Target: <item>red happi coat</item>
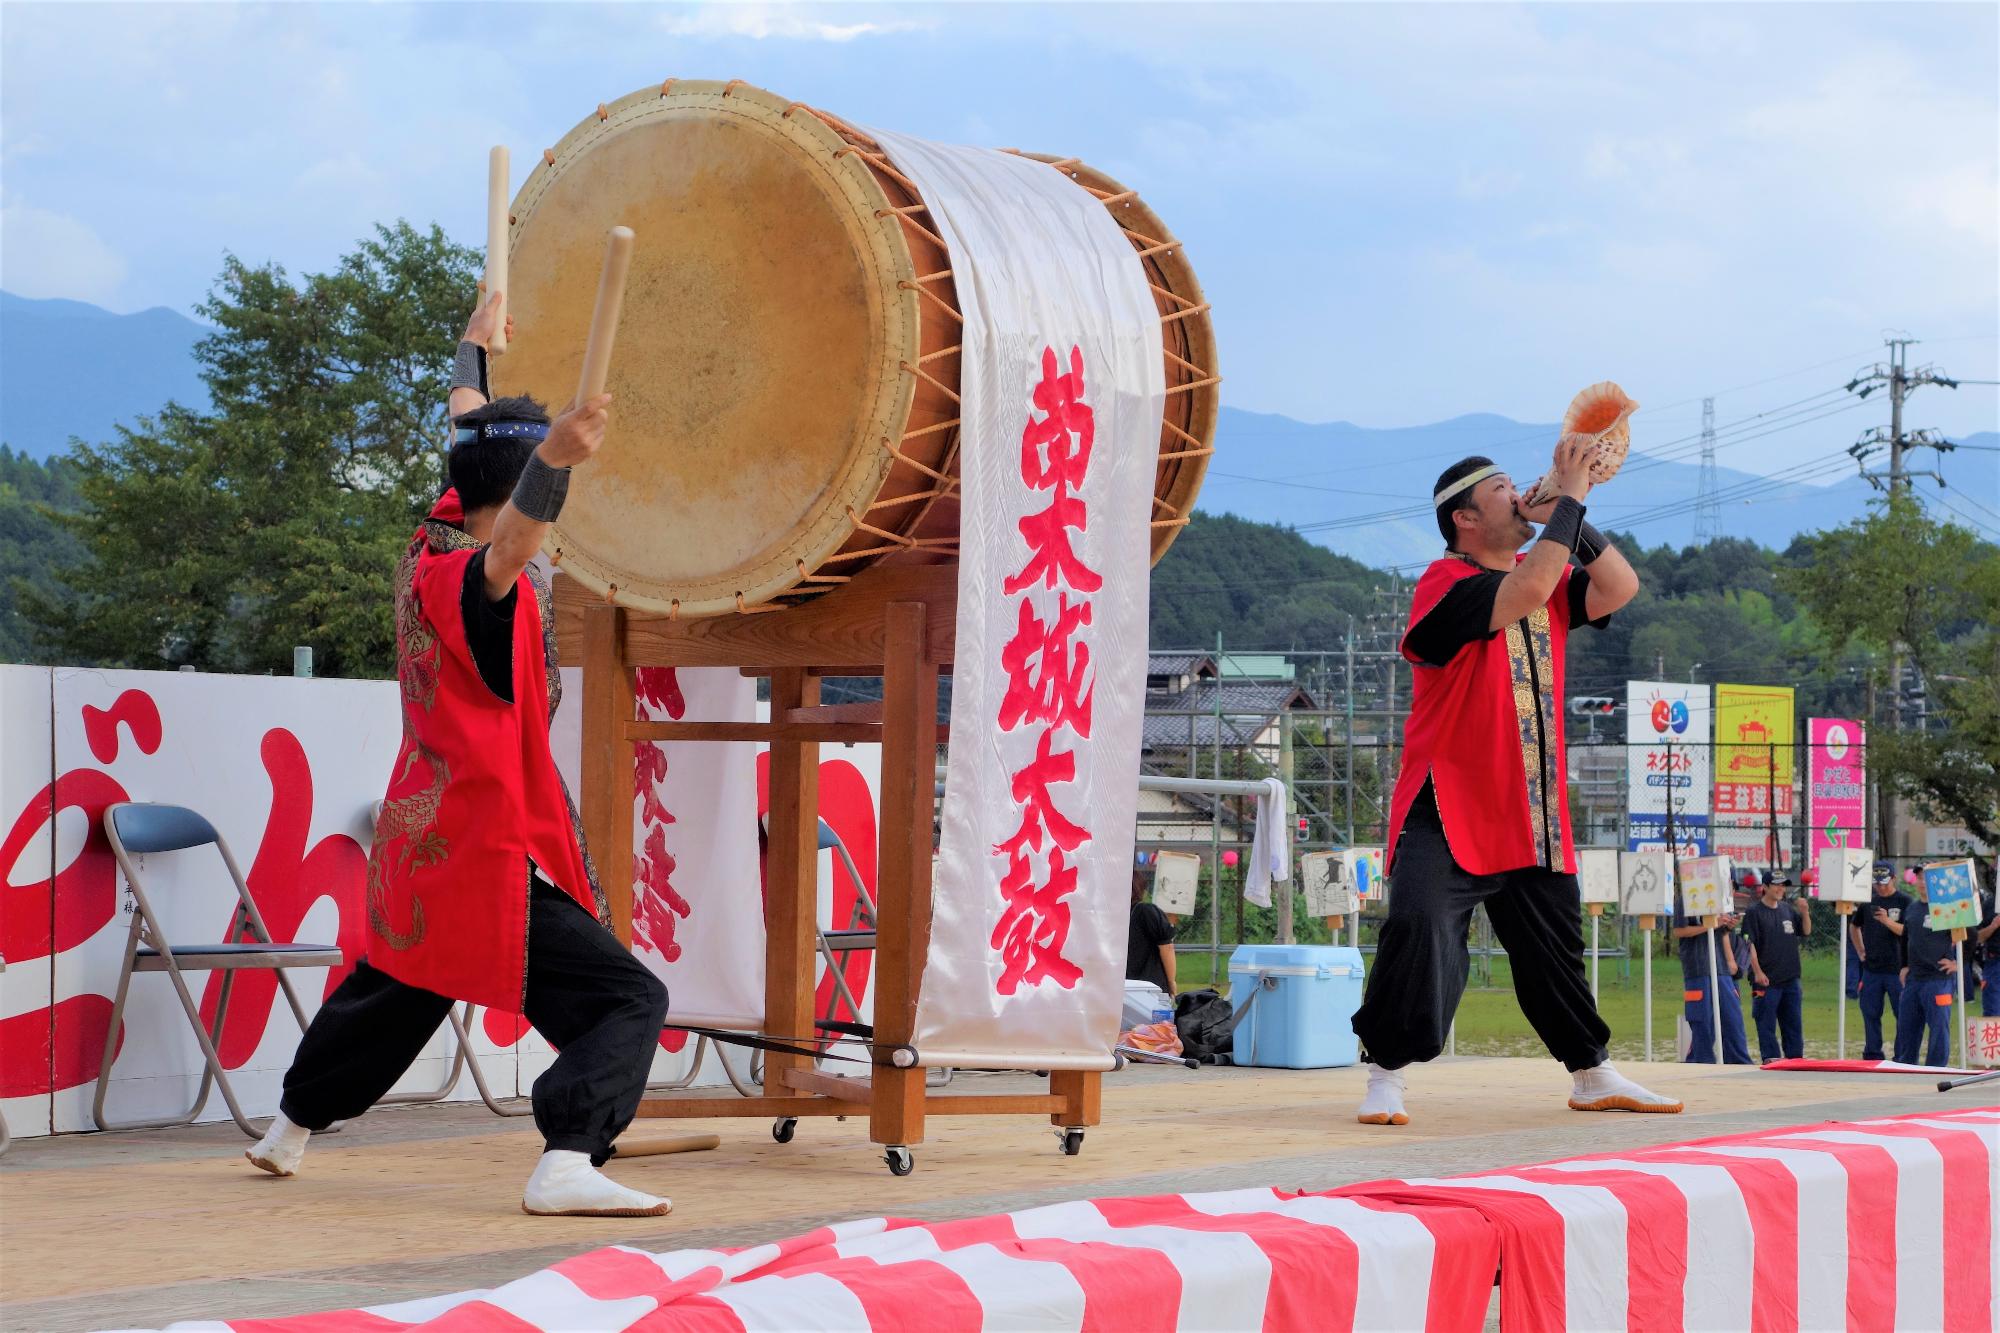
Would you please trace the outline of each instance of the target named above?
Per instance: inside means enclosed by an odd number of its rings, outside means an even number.
[[[481,545],[457,526],[461,513],[455,492],[448,491],[413,538],[397,573],[395,621],[404,733],[375,830],[367,877],[371,964],[399,980],[440,994],[516,1013],[523,1009],[531,859],[545,877],[603,920],[605,915],[575,811],[551,755],[547,728],[560,694],[546,588],[532,571],[519,579],[512,631],[512,703],[497,698],[478,673],[464,629],[461,598],[468,564]]]
[[[1490,874],[1536,866],[1574,874],[1575,863],[1569,818],[1561,708],[1569,618],[1569,569],[1565,569],[1547,603],[1493,636],[1468,643],[1442,668],[1421,661],[1403,644],[1403,655],[1414,664],[1414,695],[1405,735],[1405,752],[1392,799],[1388,854],[1390,866],[1404,820],[1427,779],[1432,783],[1452,859],[1470,874]],[[1414,628],[1459,580],[1483,573],[1479,565],[1452,555],[1431,563],[1416,585],[1409,625]]]

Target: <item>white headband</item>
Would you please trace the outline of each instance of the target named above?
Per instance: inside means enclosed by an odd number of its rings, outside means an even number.
[[[1489,464],[1477,469],[1435,493],[1434,498],[1434,507],[1440,507],[1460,493],[1486,479],[1503,471],[1498,464]]]

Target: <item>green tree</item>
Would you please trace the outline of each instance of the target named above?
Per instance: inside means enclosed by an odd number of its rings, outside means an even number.
[[[56,572],[82,558],[82,548],[55,516],[78,507],[74,466],[62,457],[43,462],[0,445],[0,568],[18,572],[18,581],[47,593],[56,587]],[[33,625],[21,614],[15,579],[0,584],[0,661],[17,662],[46,660],[38,652]]]
[[[117,441],[76,447],[71,458],[82,508],[58,519],[85,554],[60,572],[59,587],[20,590],[42,646],[60,660],[118,666],[176,666],[240,672],[287,671],[294,644],[314,647],[317,671],[331,675],[387,675],[394,657],[390,583],[401,544],[441,487],[449,350],[473,299],[479,256],[442,235],[400,222],[363,241],[331,272],[293,281],[276,265],[250,266],[230,256],[202,313],[217,329],[196,348],[214,406],[207,415],[173,405],[120,431]]]
[[[1349,614],[1366,615],[1371,609],[1371,589],[1386,582],[1382,574],[1313,543],[1289,529],[1226,515],[1215,516],[1197,512],[1153,572],[1151,587],[1151,642],[1159,647],[1212,648],[1220,631],[1227,647],[1248,650],[1331,650],[1344,642]]]
[[[1984,842],[2000,841],[2000,632],[2000,551],[1960,526],[1934,521],[1915,499],[1895,494],[1864,519],[1821,534],[1809,542],[1808,558],[1786,569],[1781,580],[1796,594],[1836,649],[1856,645],[1872,650],[1878,686],[1888,684],[1881,669],[1899,650],[1929,684],[1929,725],[1900,732],[1878,727],[1870,734],[1870,763],[1928,819],[1962,824]]]

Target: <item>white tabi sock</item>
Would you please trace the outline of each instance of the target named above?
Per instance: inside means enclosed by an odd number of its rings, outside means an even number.
[[[536,1216],[660,1216],[671,1212],[671,1202],[617,1184],[593,1166],[587,1153],[551,1149],[542,1155],[523,1192],[522,1211]]]
[[[246,1150],[245,1158],[261,1169],[281,1177],[292,1176],[298,1171],[311,1131],[291,1121],[280,1111],[274,1117],[265,1135],[253,1148]]]
[[[1364,1063],[1363,1068],[1368,1071],[1368,1084],[1356,1118],[1359,1123],[1381,1125],[1405,1125],[1410,1122],[1403,1103],[1406,1082],[1403,1070],[1387,1070],[1375,1065]]]
[[[1683,1102],[1653,1092],[1620,1074],[1608,1060],[1595,1067],[1574,1072],[1570,1107],[1577,1110],[1598,1111],[1620,1110],[1647,1113],[1675,1114],[1683,1110]]]

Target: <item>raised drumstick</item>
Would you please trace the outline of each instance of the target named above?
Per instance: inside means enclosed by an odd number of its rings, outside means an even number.
[[[604,392],[634,243],[634,233],[627,227],[615,226],[608,232],[606,249],[584,357],[576,402],[580,404]]]
[[[489,157],[488,238],[484,279],[487,294],[500,293],[502,297],[499,322],[491,337],[488,347],[489,355],[502,354],[506,349],[506,293],[508,277],[510,199],[510,155],[506,145],[492,147]]]

